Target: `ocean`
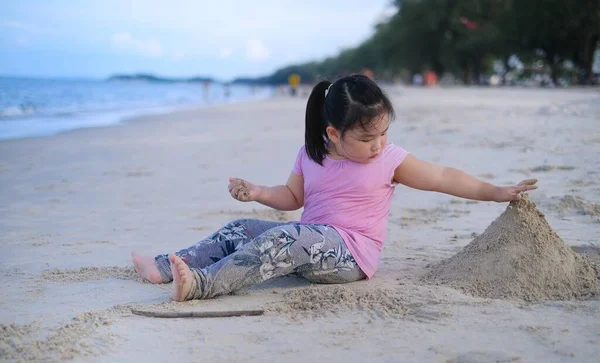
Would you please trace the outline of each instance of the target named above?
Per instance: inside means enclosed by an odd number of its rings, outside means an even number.
[[[0,77],[0,140],[46,136],[81,128],[118,125],[126,119],[140,115],[153,114],[173,111],[178,109],[264,99],[273,95],[273,89],[266,87],[254,87],[243,85],[224,86],[218,83],[212,83],[207,91],[202,83],[167,83],[132,81],[78,80]]]

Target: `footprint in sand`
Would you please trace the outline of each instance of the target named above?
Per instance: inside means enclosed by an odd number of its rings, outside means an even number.
[[[563,216],[571,214],[581,215],[583,216],[600,217],[600,204],[590,202],[581,197],[568,194],[562,197],[553,197],[551,198],[548,206],[549,210],[554,211]]]
[[[58,283],[75,283],[108,278],[113,278],[123,280],[132,280],[140,282],[145,282],[145,280],[137,273],[133,267],[114,267],[83,267],[79,269],[67,270],[57,269],[46,270],[41,273],[40,278],[43,280]]]
[[[595,185],[599,184],[598,183],[598,182],[594,180],[587,180],[578,179],[574,180],[570,180],[570,183],[573,185],[581,187],[585,187]]]
[[[103,176],[115,176],[136,177],[149,177],[154,175],[153,171],[145,170],[145,168],[140,168],[136,170],[129,170],[115,171],[117,170],[103,172]]]
[[[398,219],[390,219],[390,223],[399,225],[403,227],[408,227],[412,225],[434,224],[447,218],[458,218],[470,214],[470,210],[464,210],[452,209],[441,207],[428,209],[419,209],[407,208],[402,211],[402,216]]]
[[[491,173],[482,173],[484,174],[479,174],[478,176],[483,179],[489,180],[493,180],[495,177],[495,175]]]
[[[472,351],[474,352],[460,353],[456,358],[448,359],[444,363],[481,363],[485,362],[506,363],[515,363],[522,362],[521,357],[515,355],[511,355],[503,352],[485,351]]]
[[[566,166],[546,165],[540,165],[542,166],[537,166],[529,169],[529,171],[534,172],[541,172],[560,171],[570,171],[576,169],[576,167],[572,166]]]
[[[125,175],[128,177],[146,177],[153,176],[154,174],[154,173],[146,171],[132,171],[134,172],[129,172]]]
[[[116,243],[106,240],[98,240],[96,241],[80,241],[68,243],[63,243],[62,246],[69,247],[77,247],[87,245],[106,244],[110,244],[115,245]]]

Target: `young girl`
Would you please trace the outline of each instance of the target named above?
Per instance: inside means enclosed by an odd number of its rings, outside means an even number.
[[[276,222],[247,219],[233,221],[208,238],[174,254],[147,257],[132,253],[133,262],[138,273],[153,284],[174,281],[173,298],[178,301],[211,298],[238,290],[266,280],[294,272],[310,281],[320,283],[346,283],[373,277],[386,236],[388,212],[394,189],[398,183],[421,190],[435,191],[473,200],[504,202],[519,199],[521,192],[535,189],[536,180],[526,180],[515,186],[499,187],[479,180],[459,170],[435,165],[420,160],[400,147],[387,142],[387,131],[394,116],[393,106],[388,98],[376,84],[365,76],[352,75],[333,82],[322,81],[315,86],[309,98],[306,113],[305,145],[300,148],[287,184],[270,187],[259,186],[237,178],[230,178],[229,191],[232,197],[243,202],[255,201],[272,208],[287,211],[304,208],[300,222]]]

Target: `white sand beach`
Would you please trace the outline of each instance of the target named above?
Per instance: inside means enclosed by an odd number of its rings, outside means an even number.
[[[228,177],[235,176],[266,185],[285,183],[303,139],[306,98],[278,98],[261,102],[233,104],[134,119],[121,126],[77,130],[53,136],[0,142],[0,327],[0,361],[173,362],[304,362],[318,359],[325,362],[594,362],[600,355],[600,296],[582,297],[559,301],[527,301],[514,296],[495,299],[471,295],[446,285],[430,284],[423,279],[437,263],[458,253],[505,211],[508,203],[475,202],[398,186],[390,209],[389,232],[379,269],[373,279],[345,285],[314,285],[294,276],[277,279],[245,291],[211,300],[176,303],[170,301],[170,286],[144,283],[132,268],[130,252],[134,250],[151,256],[188,247],[231,220],[243,217],[296,221],[301,212],[283,213],[256,204],[236,202],[227,192]],[[389,139],[424,160],[462,169],[485,180],[506,186],[528,178],[539,178],[539,189],[529,194],[554,231],[568,247],[587,256],[587,261],[600,263],[600,89],[501,89],[471,88],[433,89],[388,87],[398,116],[389,133]],[[199,319],[195,318],[165,319],[133,315],[130,308],[160,311],[266,310],[263,316]],[[553,288],[547,282],[538,289]]]

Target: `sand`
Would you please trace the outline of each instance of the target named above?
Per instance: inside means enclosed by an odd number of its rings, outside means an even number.
[[[3,359],[27,362],[35,362],[44,361],[51,357],[54,360],[67,360],[82,356],[99,355],[115,346],[119,339],[110,333],[101,332],[102,328],[111,324],[111,320],[130,314],[130,308],[116,307],[107,311],[82,313],[74,318],[68,323],[55,329],[52,333],[45,337],[39,332],[40,327],[36,324],[19,325],[15,324],[0,324],[0,355]]]
[[[555,233],[547,222],[543,214],[525,193],[521,200],[510,203],[505,211],[482,233],[457,254],[433,266],[425,279],[430,282],[449,285],[479,297],[502,299],[518,299],[530,302],[554,300],[588,299],[600,294],[600,265],[596,265],[566,246],[560,237]]]
[[[578,196],[568,195],[564,195],[566,196],[553,198],[558,201],[550,207],[552,209],[563,215],[566,215],[570,213],[575,213],[581,215],[596,217],[600,217],[600,204],[594,203],[587,201],[583,198]],[[597,221],[600,221],[598,218]]]
[[[55,283],[67,284],[92,280],[99,280],[108,278],[112,278],[124,280],[132,280],[144,283],[146,281],[138,275],[133,266],[124,268],[115,266],[113,267],[83,267],[78,269],[68,270],[53,269],[44,271],[40,274],[41,279]]]
[[[334,313],[343,315],[352,313],[356,311],[367,311],[382,317],[397,317],[406,315],[411,311],[406,305],[406,296],[386,289],[372,289],[365,291],[360,291],[344,286],[330,286],[326,287],[314,287],[289,291],[284,294],[284,301],[269,307],[271,313],[290,315],[296,319],[301,319],[309,316],[314,317],[325,316]]]
[[[537,258],[532,257],[533,244],[523,244],[517,262],[528,256],[529,266],[499,270],[511,264],[497,264],[499,277],[516,276],[502,295],[495,286],[473,285],[473,277],[485,275],[480,268],[465,276],[462,264],[452,271],[462,273],[460,281],[445,283],[423,281],[443,261],[450,261],[474,241],[482,241],[502,213],[519,216],[504,203],[472,202],[444,195],[398,187],[391,206],[387,240],[379,269],[372,280],[342,285],[313,285],[297,277],[285,277],[212,301],[170,302],[170,285],[154,285],[140,281],[131,268],[130,251],[135,250],[151,256],[187,247],[235,218],[295,220],[300,212],[276,212],[252,203],[236,202],[228,193],[228,177],[239,177],[254,183],[272,185],[286,181],[303,138],[305,99],[278,98],[262,102],[230,105],[138,118],[120,126],[74,131],[51,137],[0,142],[0,284],[0,361],[164,362],[169,361],[229,362],[303,361],[386,362],[591,362],[600,355],[600,302],[592,279],[588,287],[582,285],[591,270],[575,252],[600,262],[600,226],[596,209],[600,201],[600,94],[596,89],[550,90],[461,88],[429,89],[388,87],[399,118],[389,130],[389,139],[427,161],[458,167],[493,183],[506,184],[532,177],[540,179],[540,189],[528,194],[559,239],[542,240],[557,246],[539,245]],[[133,307],[146,310],[169,311],[266,310],[263,316],[214,319],[158,319],[130,314]],[[542,284],[525,290],[530,283],[544,281],[531,269],[548,267],[548,260],[556,261],[551,288]],[[495,255],[485,253],[474,256],[485,262]],[[525,222],[539,227],[540,219]]]

